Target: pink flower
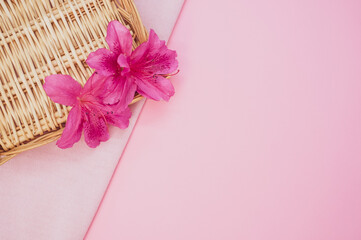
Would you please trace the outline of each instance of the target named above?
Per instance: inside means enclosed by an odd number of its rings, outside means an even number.
[[[123,129],[128,127],[131,113],[128,107],[122,107],[118,105],[114,105],[112,106],[103,104],[101,100],[106,93],[102,86],[104,78],[95,73],[89,79],[83,89],[80,84],[68,75],[53,75],[46,77],[43,87],[48,96],[55,102],[61,104],[73,107],[69,113],[65,127],[61,137],[57,142],[58,147],[63,148],[68,148],[73,146],[73,144],[79,141],[84,130],[85,141],[89,147],[95,148],[102,142],[107,141],[109,138],[107,123],[111,124]]]
[[[96,70],[99,74],[107,77],[106,88],[113,92],[103,99],[105,102],[111,104],[119,101],[125,105],[129,104],[132,100],[136,91],[144,96],[155,100],[159,100],[163,99],[167,101],[174,95],[174,88],[171,82],[163,75],[169,75],[178,69],[178,63],[176,59],[176,52],[168,49],[165,44],[165,41],[161,41],[152,29],[150,32],[148,41],[143,43],[132,52],[132,36],[127,28],[117,21],[111,21],[108,26],[106,40],[110,50],[102,48],[90,54],[87,59],[87,64]]]

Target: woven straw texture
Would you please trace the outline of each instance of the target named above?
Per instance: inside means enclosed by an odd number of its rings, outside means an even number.
[[[0,165],[21,152],[42,145],[55,140],[61,135],[70,108],[52,102],[45,93],[42,87],[45,77],[52,74],[69,74],[83,85],[93,72],[87,65],[85,61],[89,53],[99,48],[107,46],[105,40],[107,25],[111,20],[118,20],[130,29],[134,40],[133,49],[146,40],[148,35],[142,23],[132,0],[28,0],[24,1],[10,0],[0,0],[0,153]],[[141,96],[136,96],[134,102]]]

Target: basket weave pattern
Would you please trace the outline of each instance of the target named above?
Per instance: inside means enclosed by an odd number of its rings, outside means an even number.
[[[85,61],[89,53],[106,46],[105,40],[107,25],[111,20],[118,20],[130,29],[134,40],[133,49],[147,39],[147,33],[142,24],[136,9],[132,0],[80,0],[76,1],[66,0],[28,0],[24,1],[6,0],[0,0],[0,153],[0,164],[5,162],[18,153],[44,144],[56,140],[61,134],[70,108],[52,102],[45,93],[42,87],[45,77],[54,74],[69,74],[83,85],[93,72],[87,65]]]

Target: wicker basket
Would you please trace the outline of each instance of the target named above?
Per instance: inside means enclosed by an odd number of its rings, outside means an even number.
[[[54,141],[61,135],[70,108],[52,102],[45,93],[42,86],[45,77],[55,73],[69,74],[83,84],[94,71],[87,66],[85,61],[89,53],[101,47],[106,47],[105,37],[108,22],[115,19],[121,22],[130,29],[134,40],[133,49],[146,40],[148,35],[141,22],[140,18],[132,0],[28,0],[24,1],[10,0],[0,0],[0,138],[0,165],[21,152]],[[141,96],[135,96],[134,102]]]

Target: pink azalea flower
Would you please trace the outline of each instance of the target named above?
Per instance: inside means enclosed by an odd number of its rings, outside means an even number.
[[[54,102],[73,107],[69,113],[65,127],[61,137],[57,142],[58,147],[63,148],[68,148],[80,140],[83,130],[84,132],[85,141],[89,147],[95,148],[102,142],[107,141],[109,138],[107,123],[123,129],[128,127],[131,113],[128,107],[122,107],[118,105],[114,105],[112,106],[103,104],[101,99],[105,92],[104,88],[102,86],[104,78],[95,73],[89,79],[83,89],[80,84],[68,75],[53,75],[46,77],[43,87],[47,94]]]
[[[136,91],[146,97],[156,100],[164,100],[168,101],[174,94],[174,88],[171,82],[163,76],[172,74],[178,67],[178,63],[176,59],[176,52],[168,49],[164,41],[161,41],[153,30],[150,30],[149,39],[137,47],[132,53],[132,36],[127,28],[117,21],[112,21],[108,24],[106,41],[110,50],[102,48],[90,54],[87,59],[87,64],[96,70],[99,74],[107,77],[106,86],[112,93],[104,98],[105,102],[111,104],[119,101],[125,105],[129,104],[132,100]]]

